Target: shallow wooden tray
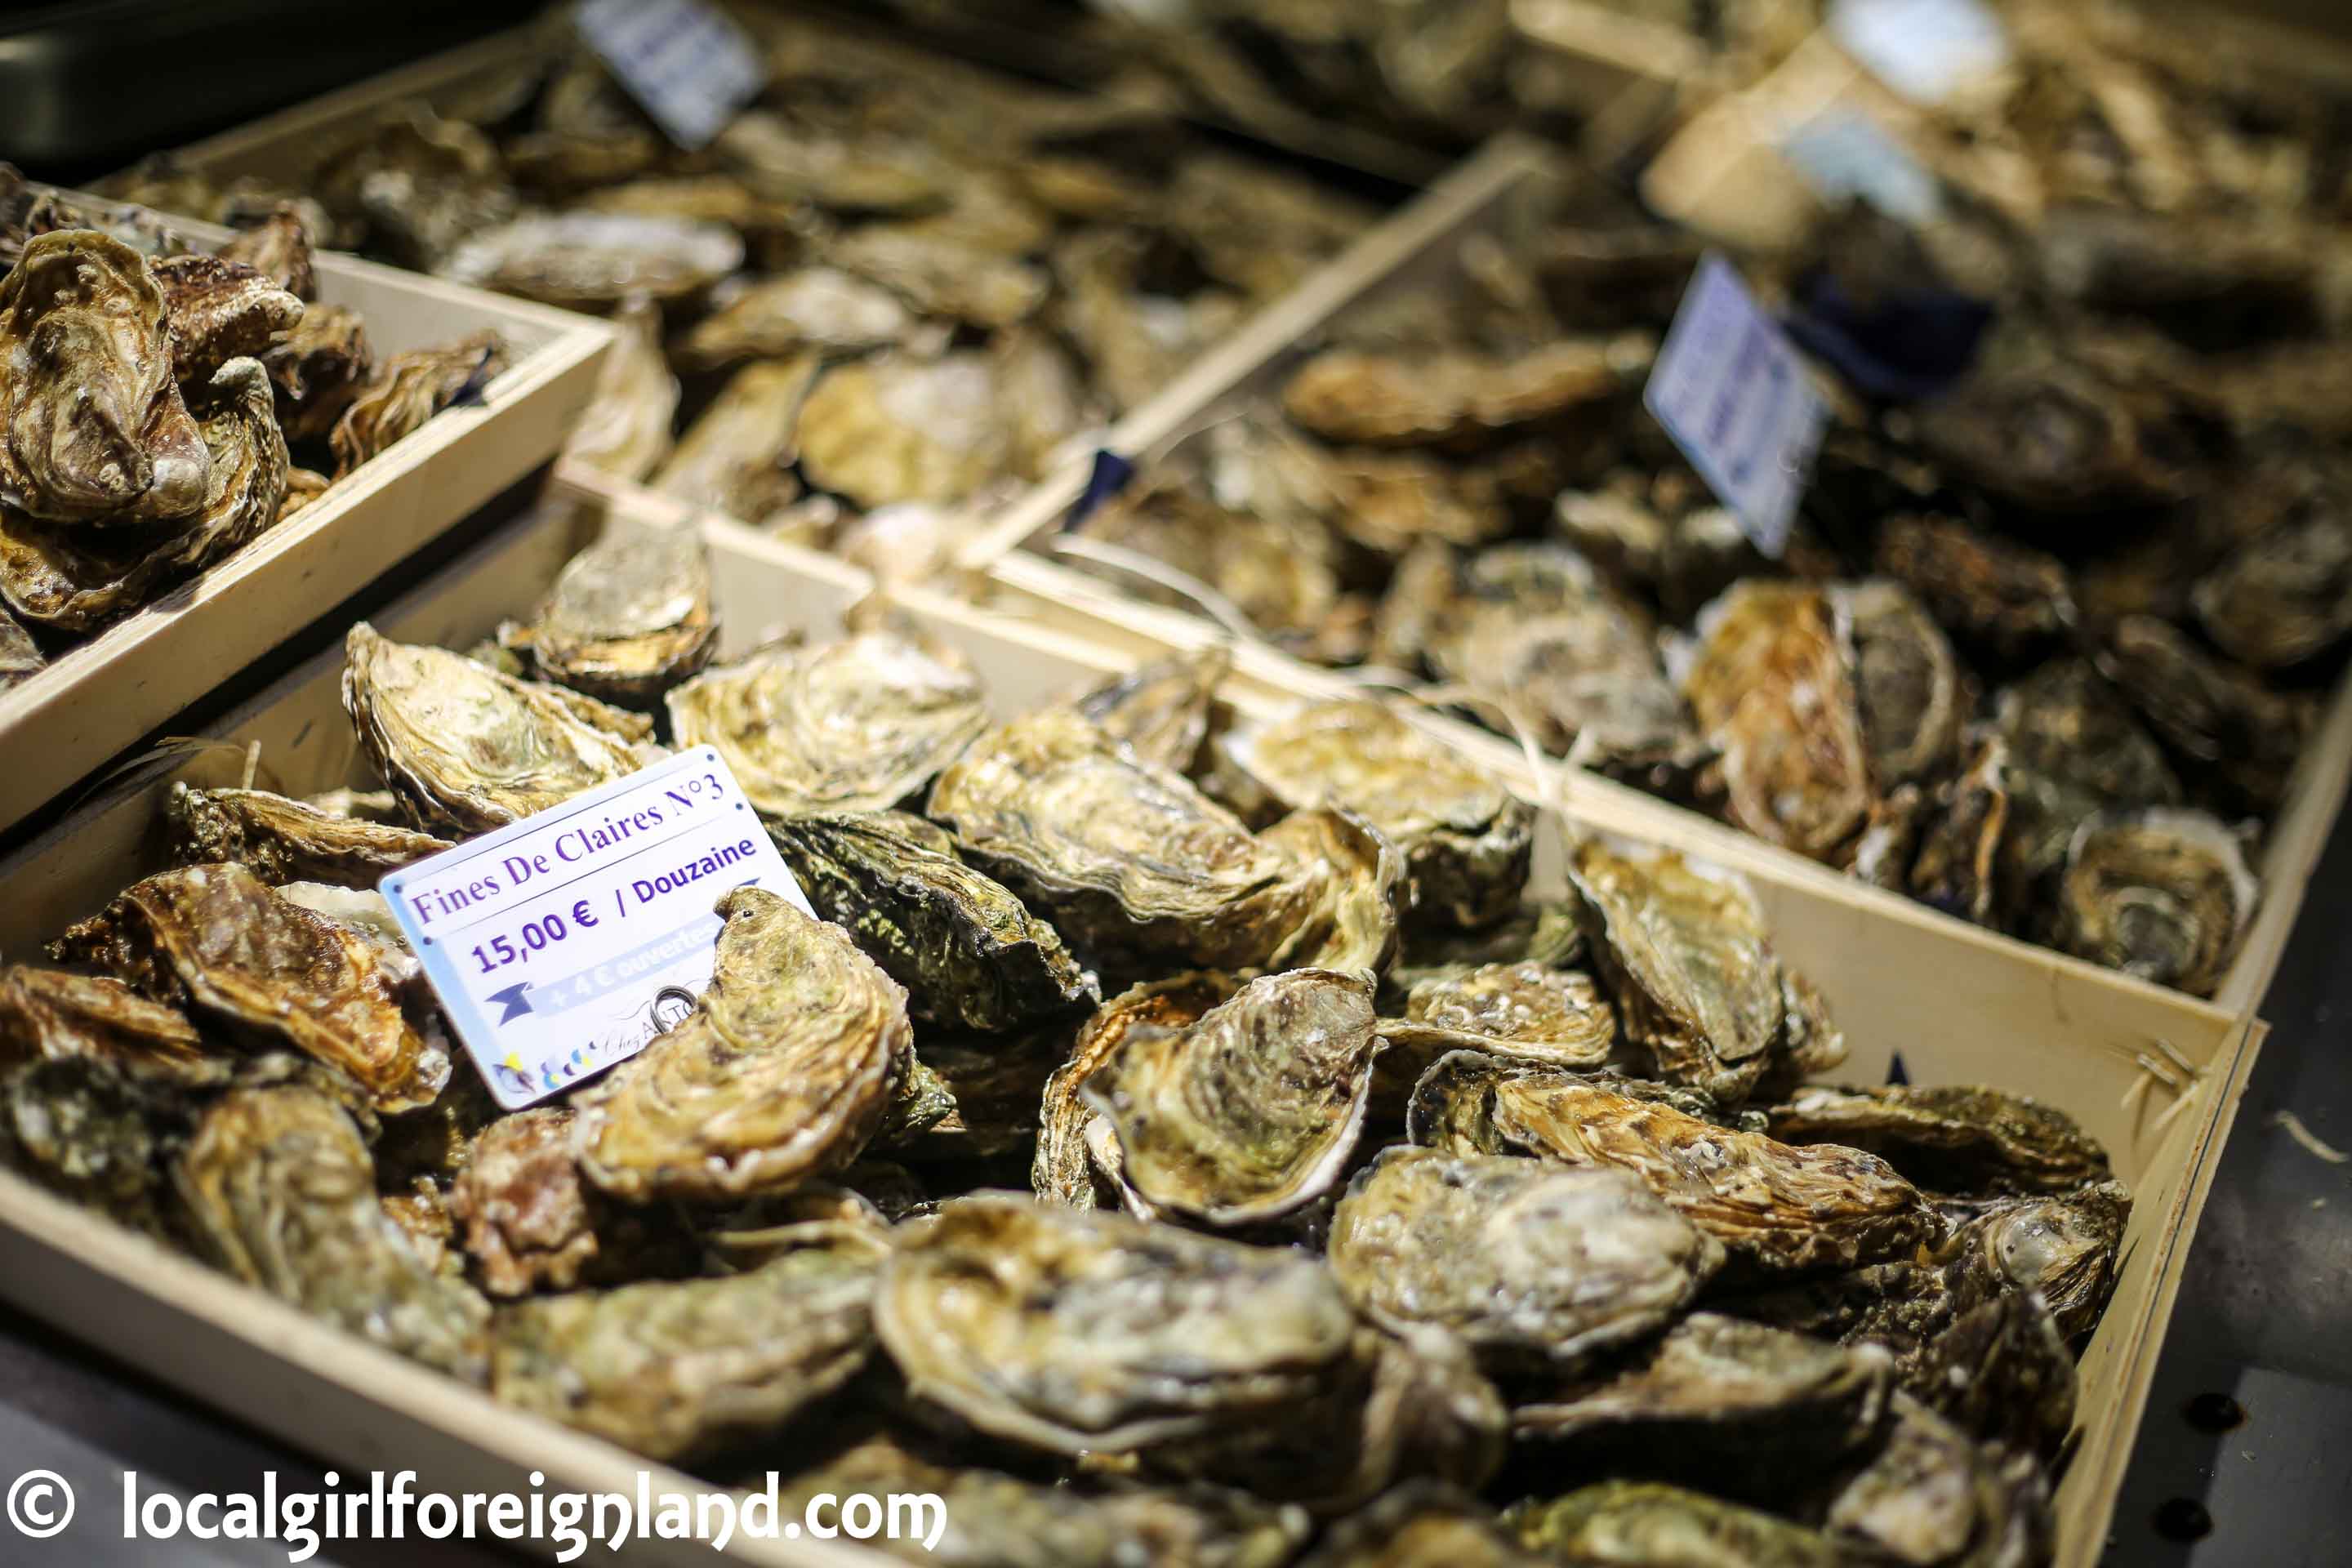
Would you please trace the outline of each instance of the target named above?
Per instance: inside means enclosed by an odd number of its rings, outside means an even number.
[[[487,384],[480,404],[446,409],[245,549],[63,652],[40,672],[0,694],[0,834],[549,459],[588,401],[613,330],[602,321],[323,251],[316,260],[320,300],[356,310],[379,357],[449,342],[487,327],[507,342],[510,368]],[[231,231],[173,217],[172,224],[201,245],[218,244]]]
[[[2095,1563],[2137,1425],[2191,1234],[2264,1026],[2244,1016],[1933,919],[1893,920],[1843,879],[1799,876],[1769,859],[1749,869],[1782,952],[1821,985],[1853,1047],[1850,1080],[1881,1082],[1898,1050],[1916,1081],[1989,1081],[2068,1109],[2105,1142],[2137,1196],[2117,1293],[2083,1362],[2082,1440],[2059,1493],[2062,1563],[2079,1568]],[[545,1471],[548,1489],[630,1489],[643,1468],[656,1491],[696,1489],[693,1479],[505,1408],[431,1372],[385,1355],[0,1172],[0,1296],[121,1353],[195,1394],[350,1467],[418,1468],[423,1489],[519,1489],[528,1470]],[[167,779],[122,785],[0,862],[0,951],[17,957],[153,866],[153,833]],[[1181,647],[1127,622],[1103,631],[1046,605],[1027,617],[992,614],[944,596],[908,592],[898,599],[925,626],[971,657],[1002,712],[1013,713]],[[532,605],[595,521],[551,504],[520,519],[373,618],[391,636],[463,647]],[[193,761],[181,776],[216,782],[237,777],[254,743],[262,782],[297,792],[367,781],[339,700],[340,647],[330,647],[214,730],[229,745]],[[709,526],[725,656],[782,625],[824,638],[872,583],[833,558]],[[1273,714],[1297,700],[1290,670],[1244,653],[1223,693],[1244,715]],[[734,1555],[754,1563],[834,1564],[877,1561],[846,1547],[804,1542],[738,1542]],[[1530,799],[1555,805],[1560,775],[1506,754],[1502,770]],[[1538,886],[1559,886],[1559,837],[1549,832],[1538,859]],[[604,527],[676,526],[668,514],[640,517],[619,507]],[[2141,1060],[2179,1062],[2158,1082]]]

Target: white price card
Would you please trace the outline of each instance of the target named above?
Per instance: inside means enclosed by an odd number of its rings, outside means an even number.
[[[1837,45],[1890,89],[1914,103],[1930,107],[1948,101],[1964,86],[1996,74],[2010,59],[2010,41],[2000,19],[1979,0],[1837,0],[1829,17],[1829,29]]]
[[[1827,423],[1828,405],[1784,333],[1757,305],[1731,265],[1717,252],[1704,257],[1690,283],[1644,389],[1644,404],[1759,550],[1775,560],[1781,553]]]
[[[689,1012],[713,973],[720,921],[713,907],[726,891],[751,883],[811,910],[761,821],[716,750],[704,745],[387,875],[379,884],[446,1011],[499,1105],[513,1110],[570,1088],[632,1055]]]
[[[732,18],[702,0],[583,0],[574,13],[575,26],[632,97],[652,116],[673,142],[690,152],[706,146],[766,85],[768,71],[755,43]]]

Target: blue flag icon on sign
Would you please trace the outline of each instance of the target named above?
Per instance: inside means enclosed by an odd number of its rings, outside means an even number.
[[[528,995],[529,983],[523,982],[488,994],[485,1000],[501,1005],[505,1009],[496,1022],[502,1025],[531,1011],[531,1004]]]

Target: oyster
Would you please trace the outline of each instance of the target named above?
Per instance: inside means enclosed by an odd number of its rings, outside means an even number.
[[[1218,745],[1240,788],[1228,785],[1227,797],[1248,816],[1318,805],[1342,805],[1364,816],[1402,851],[1407,862],[1410,910],[1420,918],[1465,927],[1488,923],[1517,905],[1531,864],[1535,808],[1378,700],[1354,698],[1309,705],[1279,721],[1221,735]]]
[[[870,509],[895,502],[962,500],[1012,468],[1011,433],[999,404],[992,363],[979,352],[958,351],[929,361],[901,354],[842,365],[822,375],[802,406],[798,428],[803,470],[812,484]]]
[[[2042,1563],[2051,1559],[2055,1533],[2046,1479],[2032,1456],[1978,1445],[1970,1436],[1903,1394],[1895,1396],[1891,1428],[1880,1452],[1838,1492],[1828,1507],[1825,1531],[1851,1552],[1874,1560],[1917,1564]]]
[[[1793,1147],[1761,1134],[1714,1125],[1662,1100],[1638,1098],[1607,1083],[1560,1071],[1507,1063],[1465,1051],[1440,1059],[1416,1089],[1409,1121],[1412,1142],[1458,1153],[1522,1153],[1574,1165],[1612,1165],[1630,1171],[1698,1228],[1720,1240],[1734,1259],[1759,1271],[1785,1272],[1855,1265],[1903,1256],[1938,1232],[1935,1213],[1913,1186],[1878,1156],[1830,1145]]]
[[[2069,846],[2060,896],[2059,937],[2069,952],[2196,995],[2210,995],[2219,986],[2252,915],[2260,888],[2242,856],[2238,837],[2204,812],[2157,807],[2128,813],[2100,813],[2084,820]]]
[[[1045,1084],[1068,1058],[1075,1025],[1059,1021],[1008,1036],[978,1036],[959,1039],[929,1038],[923,1046],[922,1066],[948,1100],[951,1109],[919,1138],[900,1142],[893,1152],[911,1164],[1033,1156],[1036,1146]]]
[[[301,300],[258,268],[200,252],[153,261],[151,270],[163,295],[175,374],[184,384],[206,381],[230,359],[259,355],[277,334],[295,326],[306,310]]]
[[[968,852],[1034,906],[1043,908],[1081,954],[1105,962],[1151,959],[1236,967],[1264,964],[1286,945],[1313,911],[1323,878],[1300,879],[1297,861],[1278,846],[1268,845],[1180,775],[1143,763],[1073,710],[1047,709],[1005,724],[982,737],[938,778],[929,813],[954,831]]]
[[[2017,1291],[1992,1299],[1957,1318],[1905,1363],[1901,1374],[1906,1393],[1980,1441],[2000,1442],[2014,1450],[2052,1458],[2059,1454],[2074,1422],[2078,1381],[2074,1357],[2045,1303],[2032,1291]]]
[[[47,662],[29,632],[14,616],[0,607],[0,694],[40,673]]]
[[[1065,1455],[1130,1453],[1295,1417],[1298,1403],[1326,1392],[1349,1371],[1359,1330],[1348,1304],[1319,1260],[1286,1249],[1255,1247],[1106,1214],[1076,1213],[1010,1195],[985,1194],[950,1201],[904,1234],[876,1289],[874,1327],[917,1401],[944,1409],[992,1436]]]
[[[2002,663],[2019,663],[2056,645],[2074,622],[2075,613],[2066,570],[2053,556],[1977,530],[1955,519],[1902,514],[1881,524],[1874,561],[1879,571],[1902,584],[1923,604],[1937,624]]]
[[[802,406],[820,367],[814,355],[751,364],[735,374],[680,438],[674,452],[649,481],[655,489],[756,526],[799,496],[802,487],[790,470],[796,455],[795,434]]]
[[[298,467],[289,467],[287,475],[286,493],[280,503],[277,521],[282,523],[321,498],[331,487],[331,482],[324,474]]]
[[[772,893],[747,886],[724,894],[717,907],[723,920],[713,978],[695,1013],[574,1100],[582,1113],[578,1146],[583,1171],[603,1190],[633,1202],[665,1195],[713,1200],[788,1189],[854,1160],[877,1127],[912,1047],[903,991],[859,952],[841,929],[811,918]]]
[[[477,396],[509,366],[507,349],[495,333],[486,330],[446,346],[402,353],[383,363],[338,418],[329,437],[339,479],[423,426],[436,413],[467,396]]]
[[[1748,832],[1816,858],[1826,859],[1864,825],[1871,805],[1871,754],[1863,731],[1859,695],[1837,635],[1831,598],[1811,584],[1743,580],[1700,615],[1700,647],[1682,688],[1701,731],[1720,750],[1731,818]]]
[[[499,1297],[525,1296],[541,1284],[559,1290],[573,1288],[602,1253],[590,1192],[580,1176],[572,1150],[576,1113],[566,1107],[540,1107],[499,1119],[474,1138],[448,1193],[447,1209],[488,1293]]]
[[[1415,1055],[1423,1068],[1445,1049],[1468,1048],[1566,1068],[1596,1068],[1607,1063],[1617,1042],[1617,1016],[1589,975],[1531,961],[1481,965],[1463,973],[1428,976],[1413,982],[1407,994],[1406,1017],[1419,1031],[1384,1023],[1381,1033],[1391,1047]]]
[[[193,1023],[177,1008],[147,999],[110,976],[89,976],[17,964],[0,969],[0,1058],[17,1059],[80,1058],[104,1061],[136,1081],[154,1081],[194,1089],[220,1087],[230,1076],[226,1060],[208,1050]]]
[[[289,472],[286,450],[272,413],[268,384],[257,361],[232,360],[192,402],[208,459],[201,509],[163,539],[119,529],[55,528],[0,509],[0,595],[24,618],[60,629],[85,630],[145,601],[164,583],[231,554],[276,523]]]
[[[1626,1568],[1712,1568],[1717,1564],[1739,1564],[1743,1568],[1849,1568],[1853,1560],[1844,1549],[1816,1531],[1699,1492],[1652,1482],[1608,1479],[1548,1502],[1524,1504],[1505,1519],[1526,1546],[1544,1553],[1546,1561]]]
[[[1016,1028],[1097,1000],[1094,988],[1050,925],[1034,916],[1003,886],[961,863],[952,836],[922,818],[896,812],[795,814],[772,822],[770,830],[819,915],[841,925],[908,994],[909,1013],[917,1019],[995,1032]]]
[[[1265,1220],[1294,1211],[1335,1186],[1362,1128],[1378,1046],[1369,976],[1324,969],[1297,969],[1255,979],[1196,1021],[1180,1027],[1149,1025],[1129,1028],[1116,1051],[1087,1076],[1080,1098],[1111,1123],[1118,1138],[1124,1178],[1149,1205],[1225,1227]]]
[[[2119,1273],[2124,1232],[2132,1208],[2132,1196],[2122,1183],[2110,1180],[2064,1194],[2019,1198],[1997,1205],[1962,1226],[1946,1248],[1954,1255],[1952,1288],[1957,1310],[1964,1312],[1988,1300],[2015,1291],[2039,1292],[2062,1334],[2071,1341],[2089,1332],[2103,1312]]]
[[[1294,373],[1281,393],[1284,411],[1297,426],[1332,442],[1386,447],[1434,446],[1505,432],[1611,398],[1638,382],[1655,349],[1647,338],[1565,340],[1506,361],[1453,353],[1402,359],[1335,349],[1318,355]]]
[[[280,202],[259,223],[241,232],[221,246],[216,255],[221,260],[254,268],[278,288],[306,304],[317,299],[313,233],[310,220],[296,202]]]
[[[507,182],[499,150],[481,129],[412,102],[368,131],[351,146],[335,151],[317,195],[332,212],[362,219],[372,246],[386,253],[400,265],[427,270],[467,236],[509,220],[515,213],[517,195]]]
[[[2116,691],[2085,658],[2053,660],[1995,697],[1995,724],[2009,754],[2005,778],[2010,793],[2010,825],[2004,833],[2003,872],[2019,896],[2040,895],[2054,880],[2078,825],[2100,808],[2179,805],[2183,797],[2180,784],[2161,750]]]
[[[2196,582],[2189,595],[2200,626],[2229,655],[2258,669],[2280,669],[2303,664],[2338,644],[2352,631],[2352,518],[2346,515],[2346,494],[2340,484],[2306,482],[2310,488],[2280,506],[2284,520],[2241,546]]]
[[[98,915],[68,928],[51,951],[60,959],[88,963],[117,974],[153,999],[187,1008],[242,1036],[289,1046],[350,1076],[381,1112],[413,1109],[432,1103],[450,1078],[452,1060],[436,1027],[424,1033],[404,1010],[403,975],[388,967],[372,943],[352,931],[283,900],[240,865],[215,864],[163,872],[131,886]]]
[[[164,805],[173,860],[183,865],[234,860],[269,884],[318,880],[346,888],[373,889],[385,874],[451,847],[450,841],[401,827],[331,816],[297,800],[255,789],[199,789],[175,783]]]
[[[1095,1169],[1084,1137],[1096,1116],[1080,1097],[1086,1080],[1140,1029],[1189,1027],[1235,994],[1241,983],[1227,973],[1192,973],[1141,984],[1105,1003],[1079,1030],[1064,1060],[1044,1083],[1032,1173],[1032,1188],[1041,1202],[1074,1208],[1093,1208],[1096,1202]]]
[[[915,330],[915,318],[887,291],[831,267],[812,267],[752,283],[698,321],[683,336],[679,352],[685,363],[698,368],[719,368],[748,359],[769,359],[812,352],[835,355],[859,353],[904,342]]]
[[[1949,392],[1916,408],[1915,418],[1919,445],[1950,475],[1974,483],[2001,501],[2035,510],[2063,514],[2179,500],[2188,490],[2188,477],[2174,458],[2163,409],[2135,389],[2119,388],[2088,366],[2060,357],[2053,344],[2011,357],[1991,346],[1979,355],[1978,368]]]
[[[678,746],[710,744],[721,753],[756,810],[777,817],[807,811],[881,811],[906,801],[950,763],[987,728],[986,698],[962,655],[920,634],[881,629],[854,633],[842,640],[816,647],[771,646],[738,662],[715,668],[668,692],[665,701]]]
[[[1457,1489],[1431,1482],[1409,1482],[1374,1500],[1361,1510],[1329,1526],[1312,1552],[1298,1561],[1298,1568],[1539,1568],[1539,1560],[1526,1553],[1500,1529],[1484,1505]]]
[[[1139,761],[1181,773],[1189,773],[1210,731],[1217,690],[1232,667],[1231,651],[1223,643],[1137,668],[1124,678],[1098,686],[1076,700],[1076,710],[1114,739],[1126,744]]]
[[[348,634],[342,694],[363,750],[416,821],[451,826],[464,834],[489,831],[641,768],[664,754],[648,742],[650,721],[562,688],[513,679],[441,648],[390,642],[362,620]]]
[[[1999,863],[2010,818],[2011,802],[2007,745],[1995,732],[1974,737],[1967,770],[1937,788],[1937,813],[1922,826],[1908,879],[1908,889],[1924,902],[1981,925],[1990,922],[1996,895]]]
[[[1398,951],[1404,879],[1402,858],[1388,839],[1362,817],[1343,807],[1317,806],[1292,813],[1258,836],[1261,844],[1289,857],[1288,879],[1303,901],[1301,918],[1271,958],[1276,966],[1309,966],[1364,973],[1376,978],[1389,967]]]
[[[1836,585],[1830,593],[1837,633],[1850,651],[1853,685],[1874,784],[1883,792],[1942,772],[1957,750],[1965,704],[1960,668],[1943,633],[1903,588],[1884,580]]]
[[[1723,1261],[1723,1249],[1622,1171],[1568,1169],[1528,1160],[1404,1147],[1386,1149],[1353,1183],[1335,1212],[1327,1250],[1332,1272],[1353,1302],[1378,1321],[1438,1323],[1503,1367],[1576,1363],[1602,1350],[1647,1336],[1679,1314]]]
[[[927,232],[878,224],[855,229],[826,248],[826,258],[835,267],[889,290],[925,319],[945,319],[990,331],[1008,330],[1036,312],[1050,291],[1045,270],[1030,263]]]
[[[2201,652],[2179,630],[2150,616],[2127,616],[2116,623],[2096,658],[2100,669],[2129,697],[2156,733],[2186,757],[2212,769],[2247,805],[2265,810],[2280,802],[2309,724],[2309,707],[2293,697],[2269,691],[2246,672]]]
[[[698,532],[647,531],[635,536],[614,533],[578,553],[562,569],[526,637],[530,654],[541,677],[603,700],[635,709],[650,709],[666,691],[698,672],[709,659],[719,629],[712,609],[709,563]]]
[[[1984,1087],[1936,1085],[1858,1088],[1808,1086],[1769,1111],[1771,1136],[1792,1144],[1822,1142],[1861,1149],[1884,1157],[1912,1182],[1933,1193],[1959,1194],[2064,1192],[2105,1179],[2110,1169],[2105,1150],[2063,1112],[2031,1099]]]
[[[616,339],[601,368],[595,391],[563,447],[564,458],[632,481],[644,479],[669,457],[673,448],[672,427],[680,396],[680,388],[662,348],[660,310],[648,300],[633,296],[614,312]]]
[[[500,1402],[603,1436],[649,1458],[669,1460],[770,1436],[856,1374],[871,1353],[874,1256],[866,1250],[847,1247],[801,1249],[743,1275],[679,1282],[651,1282],[529,1301],[504,1309],[497,1323],[490,1362],[490,1392]]]
[[[1571,850],[1570,879],[1588,911],[1597,964],[1617,1000],[1626,1037],[1654,1056],[1658,1077],[1733,1100],[1743,1098],[1765,1073],[1787,1017],[1782,971],[1765,937],[1762,911],[1744,880],[1664,851],[1644,861],[1618,852],[1598,839],[1582,842]]]
[[[604,309],[635,294],[665,301],[692,294],[740,268],[743,259],[743,241],[731,230],[718,225],[648,216],[584,212],[520,217],[501,226],[474,233],[450,250],[435,270],[456,281],[574,309]]]
[[[289,441],[312,441],[328,437],[364,386],[370,385],[375,368],[374,354],[359,315],[344,307],[315,303],[306,309],[300,321],[268,344],[258,356],[270,377],[279,422]]]
[[[1600,1466],[1696,1484],[1759,1503],[1774,1503],[1877,1439],[1895,1385],[1895,1359],[1877,1346],[1846,1348],[1710,1311],[1686,1317],[1621,1373],[1565,1389],[1514,1410],[1514,1434],[1560,1447],[1552,1463],[1571,1473]]]
[[[470,1287],[435,1271],[378,1202],[374,1169],[358,1127],[336,1101],[309,1089],[292,1086],[235,1089],[211,1105],[173,1169],[189,1230],[230,1274],[384,1347],[478,1384],[485,1379],[488,1305]]]
[[[0,1163],[78,1203],[89,1205],[123,1226],[158,1237],[176,1240],[164,1208],[163,1150],[184,1132],[184,1099],[135,1073],[95,1056],[64,1055],[15,1063],[0,1072]]]

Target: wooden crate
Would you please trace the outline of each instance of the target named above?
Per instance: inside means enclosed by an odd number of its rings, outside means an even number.
[[[0,694],[0,834],[550,459],[587,403],[613,331],[604,322],[325,251],[315,260],[320,300],[356,310],[379,357],[449,342],[483,328],[498,331],[509,346],[510,367],[488,384],[478,405],[445,409],[289,520],[226,560],[63,652],[37,675]],[[169,221],[201,245],[218,244],[231,231],[176,218]]]
[[[1418,286],[1448,274],[1463,238],[1511,224],[1528,186],[1556,175],[1545,152],[1514,136],[1500,139],[1254,321],[1108,434],[1105,444],[1148,465],[1153,452],[1228,411],[1271,395],[1310,352],[1307,341],[1348,309],[1391,289]],[[2161,991],[2067,955],[1974,926],[1893,890],[1879,889],[1713,819],[1581,770],[1564,770],[1563,797],[1580,820],[1677,844],[1725,864],[1828,892],[1836,888],[1887,920],[1945,930],[2000,947],[2056,974]],[[1195,614],[1140,601],[1117,584],[1054,560],[1055,542],[1085,480],[1082,469],[1037,488],[1006,509],[966,552],[965,563],[994,582],[997,607],[1021,615],[1059,615],[1087,636],[1117,639],[1129,626],[1160,640],[1192,641],[1232,634]],[[2268,987],[2352,775],[2352,675],[2337,687],[2271,826],[2259,866],[2263,898],[2214,1001],[2238,1016],[2252,1016]],[[1359,689],[1342,673],[1311,665],[1259,644],[1244,647],[1243,659],[1298,693],[1342,694]],[[1492,762],[1517,759],[1517,743],[1465,721],[1445,721],[1454,743]]]
[[[2103,1141],[2137,1196],[2117,1292],[2082,1363],[2081,1444],[2060,1490],[2061,1562],[2074,1568],[2095,1563],[2145,1401],[2189,1243],[2264,1026],[2241,1015],[1931,919],[1890,919],[1863,888],[1765,859],[1750,869],[1780,951],[1819,984],[1852,1042],[1851,1081],[1881,1082],[1898,1049],[1916,1081],[1983,1081],[2038,1096],[2072,1112]],[[536,1468],[550,1489],[629,1489],[638,1469],[651,1469],[656,1491],[693,1491],[698,1483],[597,1441],[512,1412],[434,1373],[377,1352],[0,1172],[0,1294],[70,1331],[90,1337],[181,1387],[346,1467],[419,1469],[422,1490],[515,1488]],[[167,781],[154,778],[92,803],[0,864],[0,950],[20,955],[153,866],[153,833]],[[1050,602],[1008,616],[929,593],[908,592],[903,607],[971,659],[1002,712],[1013,713],[1171,649],[1130,619],[1108,627]],[[462,647],[532,604],[594,521],[550,506],[523,519],[374,618],[392,636]],[[829,637],[871,582],[836,560],[709,525],[725,656],[742,651],[776,625]],[[337,691],[341,655],[331,647],[215,729],[225,741],[257,743],[264,782],[298,792],[366,781]],[[1276,714],[1297,699],[1292,669],[1245,654],[1223,693],[1244,715]],[[876,1561],[851,1549],[806,1542],[737,1543],[744,1562],[821,1565]],[[1551,811],[1563,776],[1506,755],[1502,770],[1516,787]],[[194,760],[184,777],[235,778],[242,757],[226,749]],[[2192,1074],[2175,1089],[2147,1077],[2140,1057],[2174,1055]],[[1559,834],[1545,834],[1537,867],[1538,890],[1560,888]],[[677,526],[669,513],[639,516],[619,503],[605,527]]]

